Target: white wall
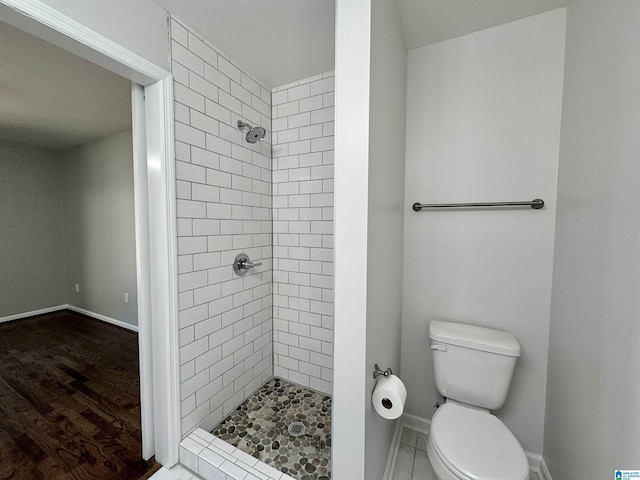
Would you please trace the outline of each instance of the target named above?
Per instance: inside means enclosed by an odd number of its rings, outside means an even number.
[[[0,318],[65,304],[64,278],[65,274],[62,215],[62,198],[58,165],[54,152],[0,141]]]
[[[175,19],[171,19],[172,71],[174,75],[178,246],[182,431],[185,435],[197,425],[210,430],[272,376],[272,297],[271,144],[270,92],[228,58],[220,54],[200,36]],[[263,126],[268,132],[263,142],[250,145],[237,127],[237,119]],[[237,254],[242,252],[263,264],[242,277],[233,274],[232,265]]]
[[[274,272],[274,375],[328,394],[332,394],[333,366],[333,275],[334,107],[334,73],[332,71],[274,89],[272,93],[273,111],[273,162]]]
[[[137,282],[134,221],[132,133],[126,131],[58,154],[60,163],[64,206],[64,230],[67,271],[65,286],[68,304],[133,325],[137,325]],[[124,293],[129,293],[129,302],[125,304]],[[80,293],[75,293],[75,284],[80,284]]]
[[[366,388],[369,369],[366,365],[367,244],[369,136],[371,2],[367,0],[336,2],[335,153],[335,247],[335,268],[334,385],[332,436],[333,441],[332,456],[333,474],[334,478],[360,480],[365,478],[365,405],[370,399]]]
[[[384,369],[389,367],[402,378],[401,363],[402,276],[405,169],[405,141],[407,54],[397,4],[383,0],[373,0],[372,5],[371,32],[371,54],[369,146],[369,174],[367,270],[366,392],[369,397],[376,383],[371,374],[375,362]],[[383,419],[375,411],[369,398],[365,398],[366,426],[365,479],[382,478],[396,422]]]
[[[167,21],[167,12],[152,0],[94,0],[90,1],[82,0],[41,0],[41,1],[87,27],[104,36],[163,68],[169,71],[169,43]]]
[[[640,298],[638,287],[640,280],[640,214],[637,207],[640,202],[639,178],[640,127],[640,64],[637,57],[640,40],[640,3],[633,1],[580,2],[568,8],[566,64],[558,195],[544,454],[553,478],[613,478],[614,469],[637,469],[640,462]]]
[[[564,60],[565,10],[561,9],[408,52],[407,145],[403,290],[402,372],[408,391],[407,412],[430,418],[438,396],[434,386],[428,336],[428,322],[434,319],[464,322],[513,332],[523,347],[507,403],[498,413],[526,450],[542,453],[551,288],[556,189]],[[547,203],[543,210],[441,211],[411,211],[413,202],[429,203],[482,201],[529,200],[540,197]]]

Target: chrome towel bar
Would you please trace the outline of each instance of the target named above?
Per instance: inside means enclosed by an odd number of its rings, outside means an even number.
[[[474,203],[461,203],[439,204],[421,204],[417,202],[412,205],[412,209],[417,212],[421,211],[423,209],[436,209],[459,208],[482,208],[505,207],[530,207],[534,209],[540,209],[544,207],[544,201],[541,199],[535,199],[531,201],[515,202],[496,202]]]

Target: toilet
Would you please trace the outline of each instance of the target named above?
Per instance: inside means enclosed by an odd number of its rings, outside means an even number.
[[[520,346],[516,338],[510,333],[466,324],[431,320],[429,327],[435,382],[438,392],[446,398],[445,404],[439,407],[432,418],[427,447],[427,452],[434,472],[438,480],[527,480],[529,476],[529,465],[523,449],[513,433],[491,411],[501,408],[505,402],[517,359],[520,355]]]

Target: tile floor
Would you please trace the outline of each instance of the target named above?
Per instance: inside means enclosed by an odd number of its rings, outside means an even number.
[[[400,444],[394,473],[393,480],[437,480],[433,472],[426,452],[427,444],[427,435],[410,429],[405,426],[402,431]]]
[[[200,480],[200,478],[180,465],[177,465],[170,469],[163,467],[148,480]]]
[[[427,435],[404,426],[401,434],[401,438],[395,470],[393,476],[393,480],[437,480],[430,463],[426,452],[427,446]],[[531,472],[529,480],[540,480],[540,478],[535,472]]]

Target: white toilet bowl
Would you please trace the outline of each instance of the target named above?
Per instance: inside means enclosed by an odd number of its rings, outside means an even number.
[[[486,410],[448,401],[437,410],[432,420],[427,447],[427,452],[434,472],[439,480],[529,480],[529,465],[524,451],[513,433],[496,417]]]

